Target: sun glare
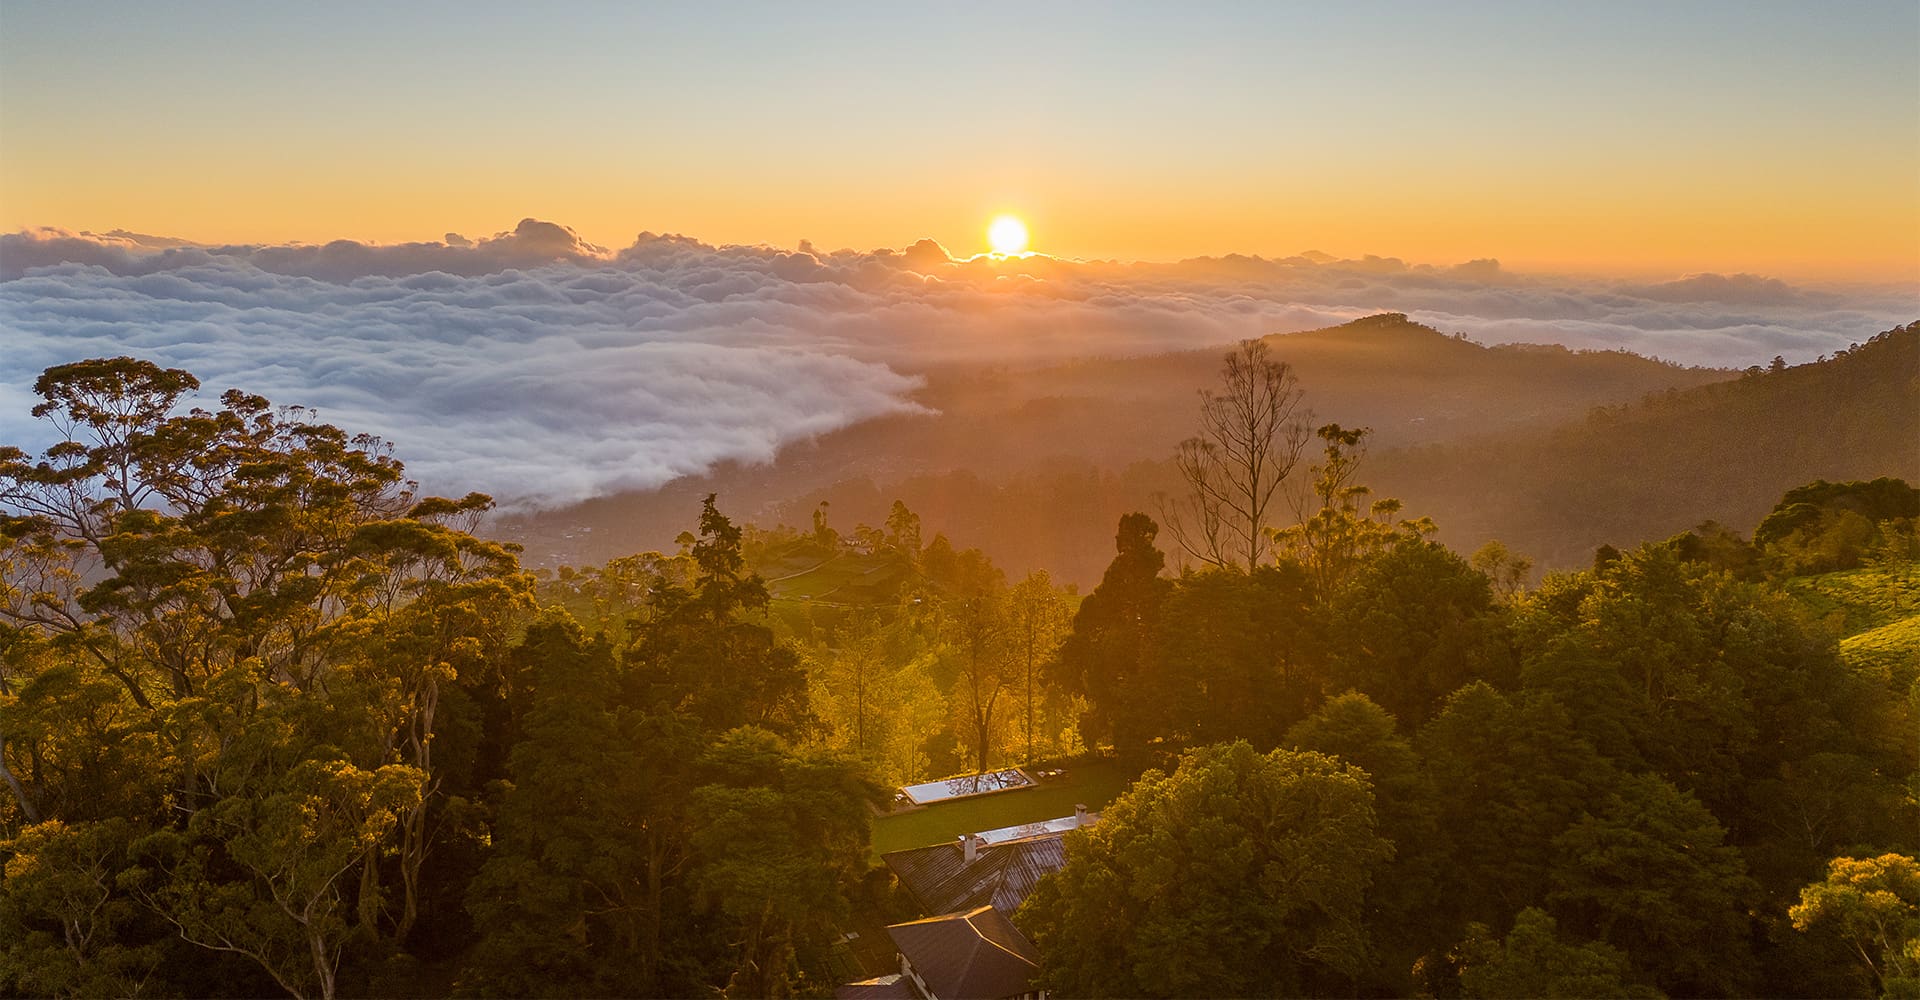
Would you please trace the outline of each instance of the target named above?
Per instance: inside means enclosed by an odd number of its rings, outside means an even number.
[[[1029,240],[1028,229],[1022,221],[1012,215],[1003,215],[993,220],[988,229],[987,236],[994,253],[1008,256],[1017,255],[1026,250]]]

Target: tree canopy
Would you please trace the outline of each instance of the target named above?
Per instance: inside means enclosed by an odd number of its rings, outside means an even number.
[[[633,553],[593,567],[523,568],[517,547],[487,537],[489,498],[423,496],[387,444],[235,389],[206,404],[192,374],[120,357],[52,367],[35,387],[56,443],[38,455],[0,446],[0,995],[819,995],[851,975],[853,928],[919,915],[872,855],[871,827],[891,785],[1010,765],[1099,766],[1133,780],[1096,823],[1066,836],[1064,867],[1043,879],[1015,918],[1041,953],[1041,986],[1063,995],[1920,996],[1919,636],[1913,594],[1915,491],[1897,479],[1811,484],[1788,493],[1749,538],[1711,521],[1666,539],[1601,548],[1588,569],[1532,579],[1525,557],[1495,543],[1465,560],[1357,478],[1366,431],[1332,424],[1292,526],[1219,507],[1220,550],[1171,571],[1154,518],[1122,515],[1102,582],[1084,597],[1043,571],[1016,578],[896,502],[881,526],[838,524],[824,503],[801,528],[739,525],[707,494],[671,552]],[[1297,385],[1266,349],[1244,344],[1204,427],[1223,434],[1245,402],[1284,445]],[[1234,452],[1199,448],[1211,484],[1230,483]],[[1284,453],[1242,483],[1277,488]]]
[[[1350,987],[1370,958],[1362,922],[1363,901],[1375,873],[1394,851],[1375,831],[1374,799],[1365,772],[1318,753],[1279,750],[1261,754],[1242,741],[1188,751],[1171,774],[1149,771],[1106,810],[1099,824],[1069,836],[1066,867],[1041,882],[1018,916],[1043,954],[1042,985],[1069,995],[1178,996],[1318,995]]]

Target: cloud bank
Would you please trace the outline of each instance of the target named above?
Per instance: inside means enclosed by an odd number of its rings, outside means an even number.
[[[232,385],[319,410],[321,419],[392,439],[412,473],[437,492],[483,489],[511,504],[553,504],[662,483],[726,460],[768,461],[782,445],[881,415],[914,411],[918,372],[943,363],[1136,354],[1210,346],[1265,333],[1315,328],[1389,310],[1486,342],[1554,342],[1577,348],[1623,348],[1683,363],[1743,367],[1780,355],[1803,362],[1914,318],[1912,289],[1842,292],[1800,288],[1756,275],[1696,275],[1653,286],[1515,276],[1490,259],[1441,268],[1376,257],[1345,261],[1314,253],[1279,260],[1234,256],[1158,264],[952,257],[933,241],[873,252],[710,245],[685,237],[644,234],[619,251],[588,244],[564,226],[529,219],[496,236],[393,245],[205,246],[124,231],[96,234],[44,229],[0,236],[0,442],[44,447],[47,429],[29,416],[32,381],[44,367],[85,357],[132,354],[196,373],[212,396]]]

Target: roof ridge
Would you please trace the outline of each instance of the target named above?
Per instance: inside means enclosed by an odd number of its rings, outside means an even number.
[[[969,912],[965,919],[979,940],[988,944],[1004,953],[1024,962],[1031,962],[1028,958],[1008,948],[987,934],[978,926],[973,923],[973,918],[980,914],[981,909],[994,909],[989,905]]]
[[[934,915],[898,923],[889,927],[894,927],[918,925],[950,920],[958,915],[965,921],[967,914],[952,912]]]
[[[1025,935],[1010,918],[991,905],[986,905],[970,911],[965,918],[969,926],[979,938],[1005,954],[1023,963],[1037,967],[1037,963],[1034,959],[1011,947],[986,931],[974,922],[974,917],[985,917],[988,911],[992,911],[992,916],[1002,923],[1018,937],[1025,941]]]

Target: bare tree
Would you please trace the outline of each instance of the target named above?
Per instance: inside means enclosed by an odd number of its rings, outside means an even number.
[[[1010,590],[1007,603],[1008,629],[1025,701],[1025,763],[1035,760],[1035,706],[1041,667],[1055,656],[1071,627],[1073,608],[1055,588],[1047,571],[1043,569],[1031,573]]]
[[[997,734],[1005,720],[995,714],[1003,695],[1009,693],[1015,674],[1011,634],[1004,594],[979,594],[956,601],[948,633],[960,661],[954,699],[956,714],[967,726],[961,742],[971,742],[977,772],[985,773]]]
[[[1201,434],[1181,442],[1174,460],[1188,488],[1185,498],[1161,498],[1160,514],[1174,540],[1188,556],[1217,567],[1255,568],[1269,547],[1270,515],[1279,489],[1295,469],[1310,438],[1310,413],[1302,406],[1303,393],[1289,363],[1274,359],[1263,340],[1244,340],[1225,357],[1219,390],[1201,389]]]

